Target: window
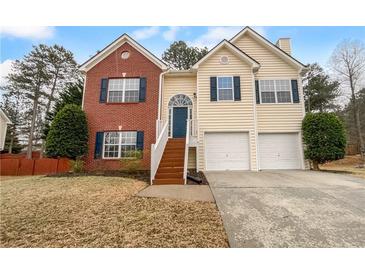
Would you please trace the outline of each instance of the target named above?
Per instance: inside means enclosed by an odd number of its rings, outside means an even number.
[[[288,80],[261,80],[259,81],[260,85],[261,103],[291,103],[292,99],[291,98],[291,92],[290,81]]]
[[[290,103],[291,101],[291,94],[290,81],[288,80],[277,80],[275,81],[276,85],[277,101],[279,103]]]
[[[139,91],[140,79],[138,78],[129,78],[127,79],[109,79],[108,90],[108,102],[138,102],[139,100]]]
[[[104,143],[103,158],[131,158],[135,157],[136,148],[137,132],[133,131],[126,131],[124,132],[106,132],[104,135]]]
[[[217,77],[217,87],[218,101],[229,100],[233,100],[233,77]]]

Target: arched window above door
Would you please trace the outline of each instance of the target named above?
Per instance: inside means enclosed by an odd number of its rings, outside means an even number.
[[[182,94],[178,94],[174,96],[170,99],[168,106],[171,107],[181,107],[192,106],[192,102],[190,98],[186,95]]]

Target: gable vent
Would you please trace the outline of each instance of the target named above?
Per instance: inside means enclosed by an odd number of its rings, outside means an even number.
[[[229,62],[229,60],[227,56],[222,56],[220,59],[220,63],[223,64],[228,64]]]

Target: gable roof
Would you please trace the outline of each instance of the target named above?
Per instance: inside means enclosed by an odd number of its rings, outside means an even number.
[[[234,43],[236,41],[246,33],[250,33],[253,37],[260,41],[261,41],[270,49],[275,53],[285,60],[291,63],[297,67],[302,69],[306,67],[306,65],[305,65],[287,53],[277,46],[261,35],[251,28],[250,27],[246,27],[243,29],[237,34],[232,38],[230,40],[231,43]]]
[[[6,124],[12,124],[11,120],[10,120],[4,111],[0,108],[0,116],[4,119]]]
[[[228,41],[224,39],[207,53],[205,56],[192,66],[193,69],[197,69],[201,63],[202,63],[216,52],[223,47],[227,47],[229,49],[239,57],[243,60],[250,64],[251,64],[254,69],[258,69],[260,67],[260,63],[248,55],[240,49]]]
[[[86,72],[108,56],[118,48],[124,44],[128,42],[132,46],[157,66],[163,70],[165,70],[169,67],[165,63],[154,55],[140,44],[129,36],[129,35],[125,33],[119,37],[99,52],[93,56],[87,61],[80,65],[80,70]]]

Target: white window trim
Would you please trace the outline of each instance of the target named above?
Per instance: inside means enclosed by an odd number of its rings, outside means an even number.
[[[121,157],[121,149],[122,145],[134,145],[136,146],[136,151],[137,149],[137,135],[136,137],[136,141],[134,144],[132,143],[126,143],[122,144],[122,132],[138,132],[136,131],[105,131],[103,135],[102,155],[102,159],[108,160],[112,160],[129,159],[133,159],[136,157]],[[104,156],[105,148],[105,134],[107,133],[111,133],[113,132],[117,132],[119,135],[119,143],[117,144],[118,146],[118,157],[106,157]]]
[[[232,102],[236,101],[234,99],[234,83],[233,76],[225,75],[227,76],[217,76],[216,82],[217,88],[217,102]],[[232,100],[220,100],[219,97],[219,92],[218,79],[221,78],[227,78],[230,77],[232,82]]]
[[[130,102],[125,102],[125,92],[126,80],[129,79],[136,79],[140,80],[141,79],[137,77],[134,77],[130,78],[110,78],[108,79],[107,96],[107,103],[137,103],[140,101]],[[109,93],[110,91],[109,86],[110,88],[109,82],[110,80],[114,80],[115,79],[122,79],[123,81],[122,97],[122,101],[120,102],[110,102],[109,99]],[[139,93],[140,87],[139,85],[138,95]],[[140,83],[139,84],[140,86]]]
[[[289,104],[293,104],[292,92],[291,79],[288,79],[277,78],[273,79],[260,79],[259,82],[260,103],[260,104],[269,105],[281,105],[281,104],[285,105]],[[265,80],[270,80],[274,81],[274,91],[275,101],[274,103],[270,103],[262,102],[262,94],[261,81],[267,81]],[[290,100],[292,101],[288,102],[277,102],[277,94],[276,81],[278,80],[285,80],[289,81],[289,86]]]

